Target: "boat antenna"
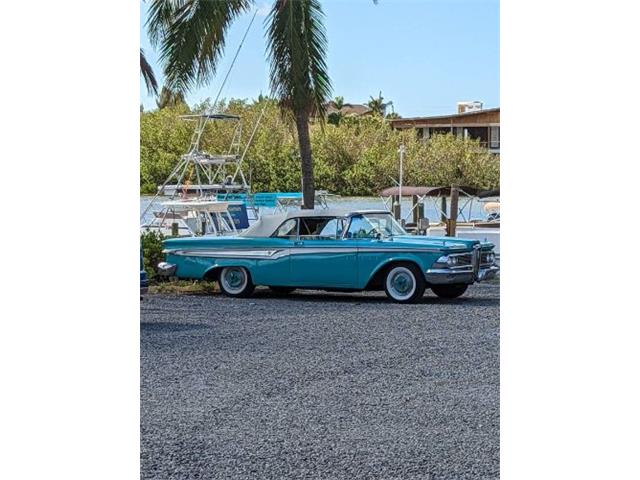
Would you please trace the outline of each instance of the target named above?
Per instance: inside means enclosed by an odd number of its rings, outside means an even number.
[[[234,174],[232,178],[232,182],[235,182],[237,175],[240,174],[244,183],[247,183],[241,170],[241,165],[246,155],[263,116],[269,102],[265,101],[258,118],[255,123],[254,127],[250,136],[243,152],[240,158]]]
[[[258,9],[255,9],[252,17],[243,36],[225,76],[223,80],[213,103],[203,117],[200,118],[200,124],[196,130],[192,143],[191,148],[189,153],[194,153],[197,151],[201,137],[204,131],[204,128],[208,120],[209,115],[214,113],[218,103],[219,99],[237,59],[248,34],[257,14]]]

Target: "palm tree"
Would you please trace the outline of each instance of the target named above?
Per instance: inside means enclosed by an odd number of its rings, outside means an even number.
[[[338,126],[343,117],[342,111],[341,111],[344,105],[344,98],[341,96],[336,96],[332,102],[334,107],[336,111],[330,113],[327,117],[327,123],[332,124]]]
[[[391,102],[384,103],[383,100],[385,99],[383,98],[380,90],[378,97],[374,98],[373,96],[370,96],[370,100],[367,104],[370,109],[376,114],[381,115],[379,116],[384,116],[387,107],[393,103]]]
[[[183,93],[179,91],[172,91],[164,85],[156,102],[158,109],[162,109],[169,106],[176,106],[180,104],[186,104],[185,98]]]
[[[152,93],[157,94],[158,85],[153,71],[150,65],[146,59],[143,49],[141,47],[140,52],[140,71],[142,75],[146,85],[148,93]]]
[[[318,0],[275,0],[266,21],[268,57],[270,62],[270,84],[273,95],[277,98],[284,114],[296,124],[301,159],[303,208],[314,208],[315,187],[309,129],[309,119],[312,113],[323,121],[325,113],[324,103],[329,96],[331,87],[326,64],[327,41],[323,21],[324,14]],[[225,42],[226,35],[231,22],[254,4],[256,0],[233,0],[217,1],[151,0],[150,11],[147,27],[151,41],[160,46],[160,56],[165,65],[165,74],[168,88],[184,92],[195,86],[207,83],[215,73]]]

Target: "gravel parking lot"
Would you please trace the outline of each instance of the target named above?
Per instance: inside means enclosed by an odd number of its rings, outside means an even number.
[[[260,288],[252,299],[229,299],[218,295],[204,296],[148,295],[141,304],[141,476],[145,479],[488,479],[499,478],[499,284],[475,285],[458,300],[440,300],[428,291],[420,304],[400,305],[389,303],[382,292],[344,294],[300,291],[282,298]]]

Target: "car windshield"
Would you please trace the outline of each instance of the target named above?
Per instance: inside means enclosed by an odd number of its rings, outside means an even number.
[[[352,216],[347,234],[347,238],[374,238],[379,234],[384,237],[399,235],[405,235],[406,232],[390,213],[372,213],[368,214],[360,214]]]

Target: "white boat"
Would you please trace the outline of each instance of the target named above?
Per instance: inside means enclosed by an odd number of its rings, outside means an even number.
[[[185,200],[173,200],[162,203],[162,210],[153,212],[154,216],[151,221],[141,226],[141,232],[155,231],[167,236],[190,236],[236,234],[237,232],[233,219],[229,211],[229,202],[213,200],[189,199]]]

